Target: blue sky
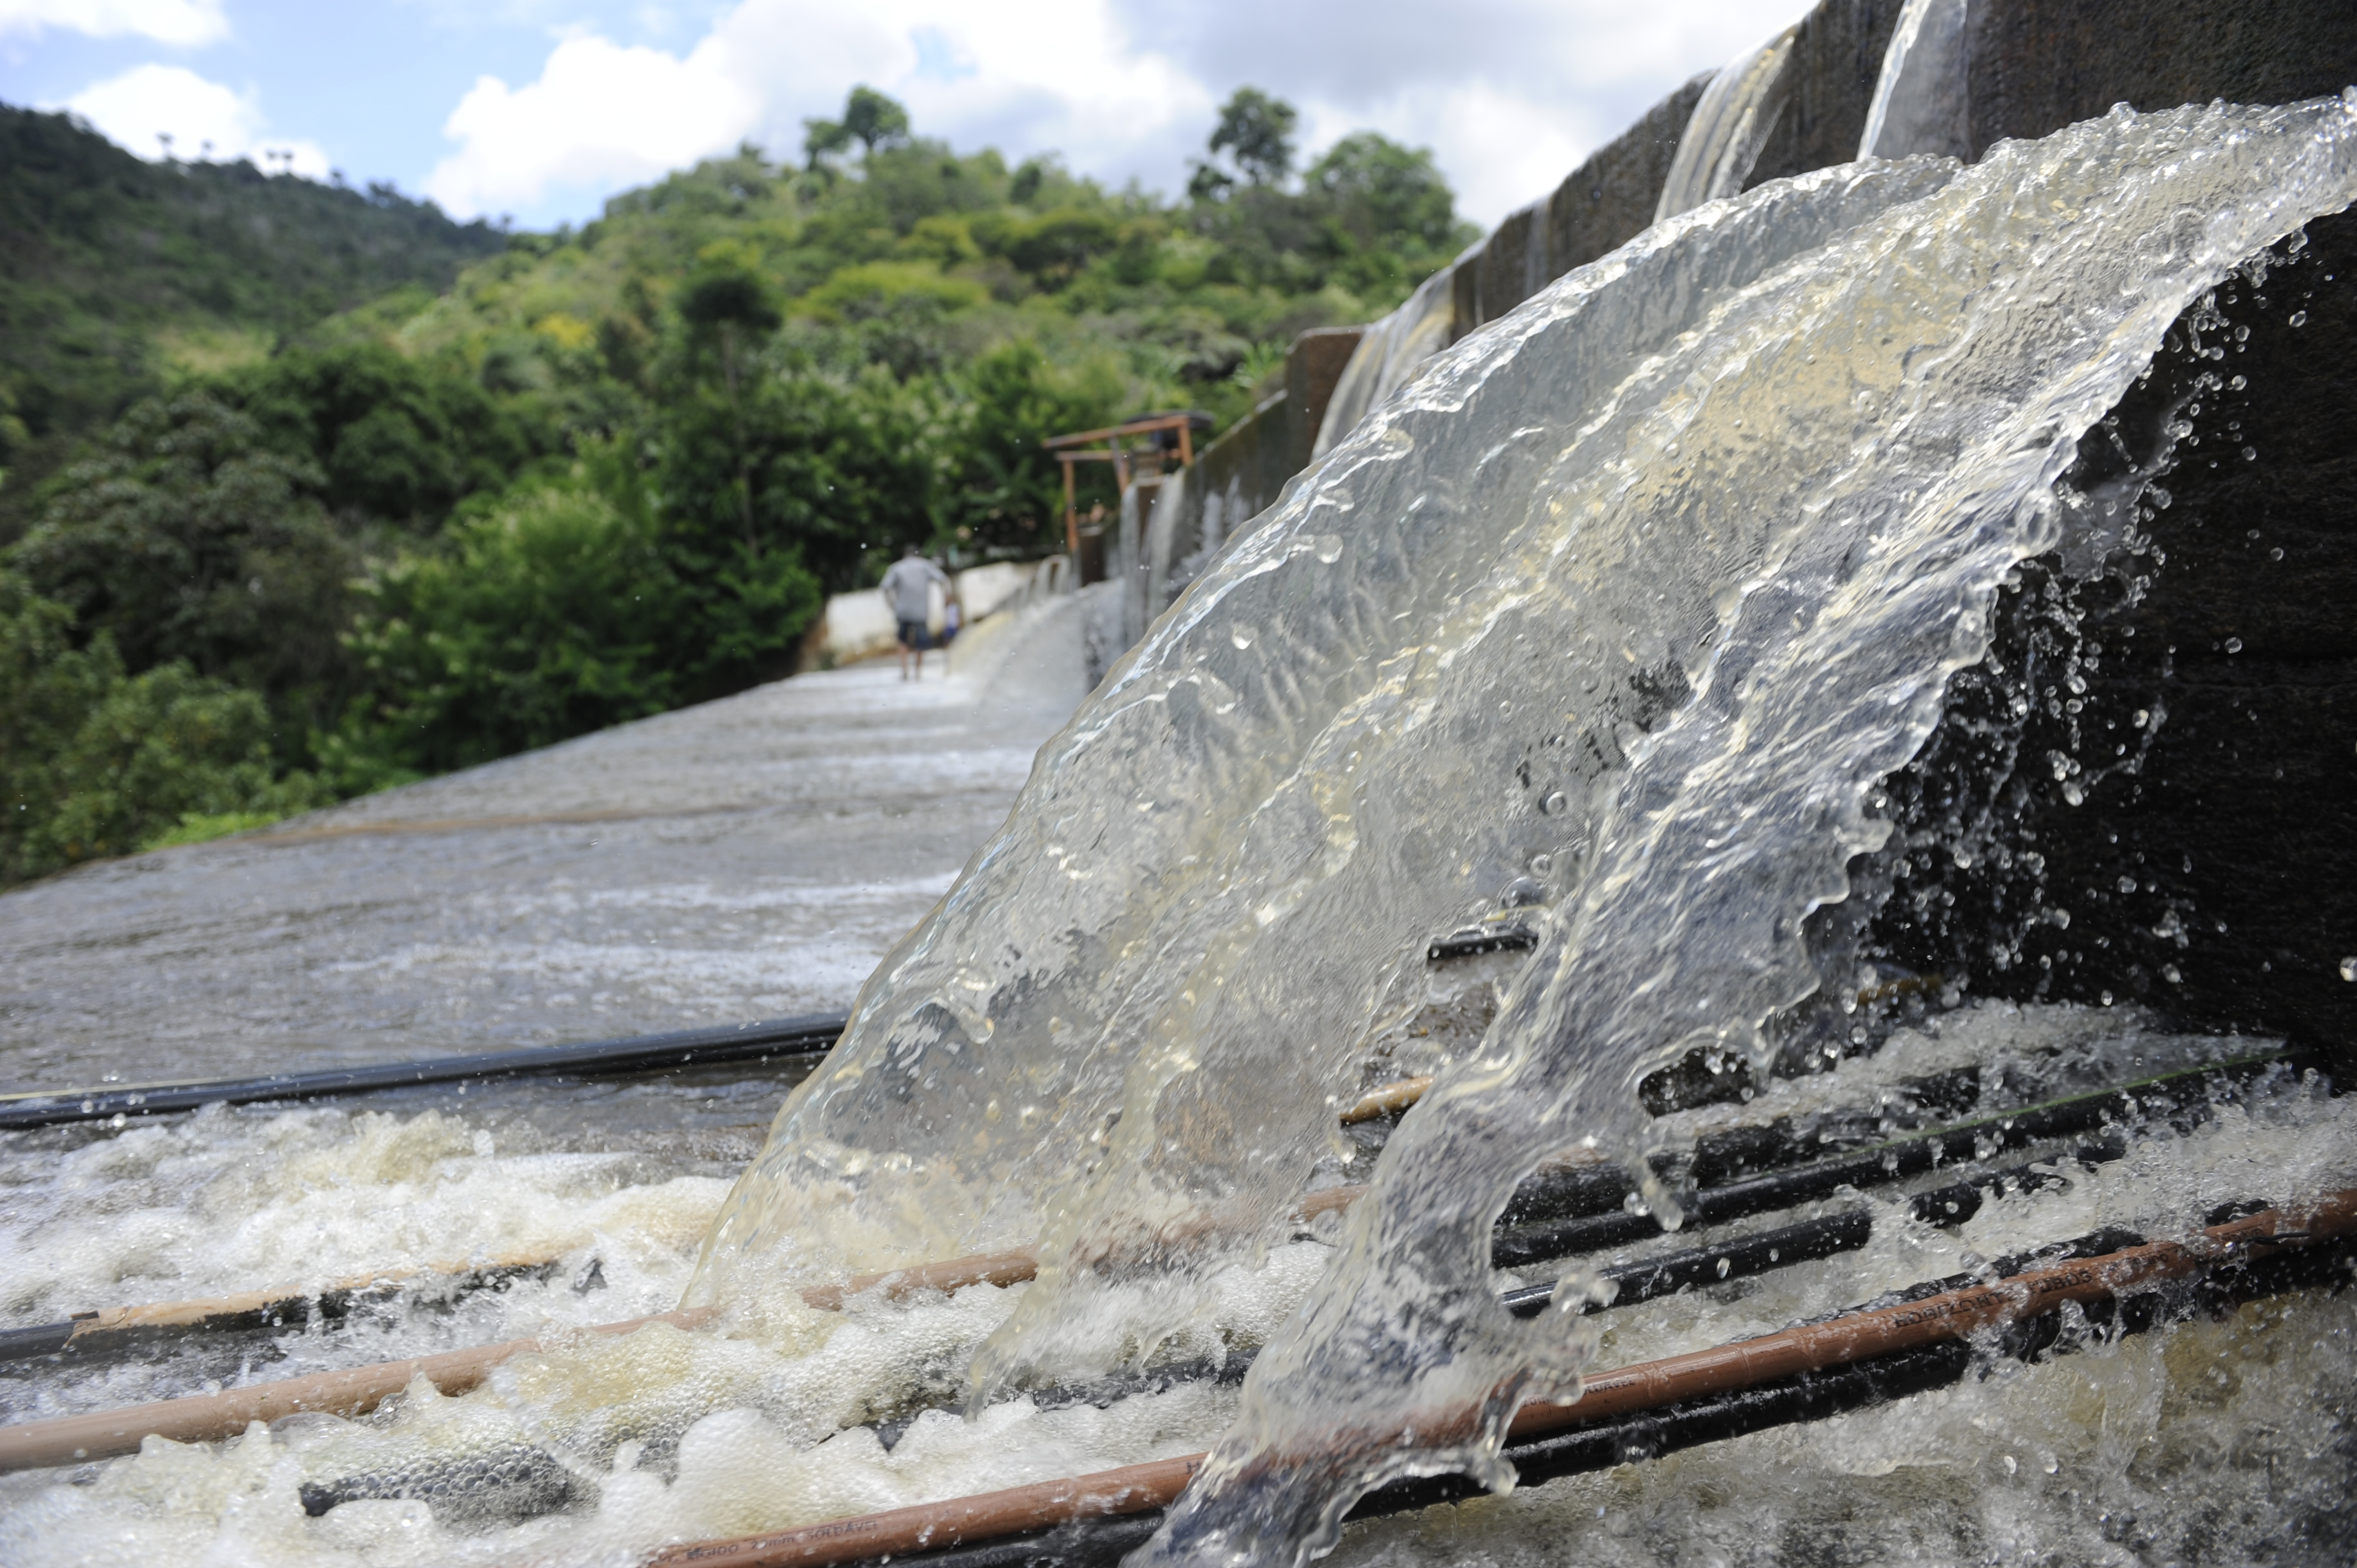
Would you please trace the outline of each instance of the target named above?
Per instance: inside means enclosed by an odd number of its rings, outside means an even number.
[[[877,86],[909,103],[919,130],[965,150],[994,144],[1012,158],[1056,150],[1080,173],[1176,192],[1228,91],[1249,81],[1298,103],[1309,151],[1362,126],[1435,149],[1468,214],[1486,224],[1539,193],[1675,84],[1760,41],[1807,8],[1795,0],[1461,0],[1446,6],[1384,0],[393,0],[326,5],[283,0],[0,0],[0,101],[74,110],[144,157],[160,156],[156,132],[169,131],[178,156],[290,152],[297,172],[391,181],[464,216],[509,214],[531,228],[594,217],[607,196],[747,139],[791,156],[804,117],[834,113],[855,81]]]

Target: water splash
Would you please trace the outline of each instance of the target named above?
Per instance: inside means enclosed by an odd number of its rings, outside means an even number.
[[[1845,864],[1888,832],[1863,811],[1869,785],[1912,755],[1934,724],[1946,675],[1980,657],[1991,594],[2008,567],[2058,542],[2061,519],[2050,493],[2083,431],[2120,395],[2181,309],[2239,259],[2357,189],[2357,90],[2341,99],[2276,110],[2116,113],[2034,144],[2008,144],[1917,199],[1897,201],[1817,252],[1740,281],[1712,300],[1705,327],[1630,376],[1613,410],[1561,449],[1538,493],[1558,518],[1561,557],[1608,549],[1619,569],[1585,587],[1573,621],[1631,607],[1657,625],[1690,696],[1629,755],[1593,811],[1594,853],[1474,1059],[1458,1065],[1399,1129],[1319,1290],[1247,1380],[1245,1411],[1140,1563],[1296,1563],[1336,1540],[1343,1509],[1365,1488],[1401,1476],[1463,1471],[1496,1489],[1512,1483],[1496,1451],[1507,1421],[1525,1400],[1574,1398],[1589,1342],[1563,1315],[1523,1326],[1496,1306],[1488,1267],[1488,1230],[1536,1158],[1583,1135],[1624,1159],[1642,1143],[1634,1084],[1693,1047],[1758,1052],[1760,1022],[1816,984],[1799,924],[1810,909],[1845,897]],[[1511,323],[1537,359],[1583,279],[1577,274]],[[1671,230],[1630,247],[1669,264],[1622,306],[1650,309],[1697,232]],[[1786,225],[1830,184],[1741,203],[1727,229]],[[1490,367],[1484,388],[1518,379],[1508,360]],[[1576,1276],[1557,1290],[1559,1308],[1581,1304]]]
[[[1518,1402],[1571,1391],[1584,1353],[1572,1325],[1505,1320],[1489,1294],[1486,1229],[1524,1170],[1583,1136],[1630,1160],[1642,1150],[1636,1079],[1695,1043],[1749,1049],[1760,1017],[1813,985],[1799,919],[1844,892],[1843,864],[1881,835],[1860,804],[1869,782],[1910,756],[1935,720],[1945,674],[1977,656],[1994,583],[2059,530],[2046,489],[2187,301],[2242,256],[2351,193],[2352,102],[2116,117],[1996,151],[1975,169],[1924,159],[1824,169],[1664,223],[1437,359],[1222,555],[1041,756],[1008,824],[868,983],[835,1057],[794,1095],[714,1229],[692,1299],[1040,1240],[1041,1275],[974,1362],[978,1387],[1141,1361],[1204,1311],[1214,1282],[1283,1236],[1371,1037],[1414,1003],[1424,945],[1530,878],[1556,912],[1489,1038],[1405,1123],[1324,1286],[1247,1384],[1247,1413],[1172,1521],[1160,1558],[1284,1561],[1327,1540],[1351,1496],[1388,1476],[1461,1468],[1503,1485],[1493,1441]]]
[[[1682,134],[1654,213],[1657,223],[1710,201],[1739,193],[1790,100],[1789,68],[1799,29],[1796,24],[1736,59],[1714,76],[1695,106]]]

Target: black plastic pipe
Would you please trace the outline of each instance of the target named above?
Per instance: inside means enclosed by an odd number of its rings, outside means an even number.
[[[308,1100],[422,1086],[547,1075],[629,1076],[711,1065],[824,1055],[846,1026],[849,1015],[840,1012],[587,1043],[445,1057],[394,1064],[202,1081],[0,1094],[0,1131],[190,1112],[211,1103],[241,1104]]]
[[[1701,1187],[1686,1201],[1686,1224],[1713,1224],[1838,1196],[1846,1190],[1880,1185],[2040,1142],[2095,1131],[2109,1122],[2177,1111],[2182,1091],[2201,1086],[2203,1104],[2215,1090],[2237,1086],[2283,1059],[2271,1056],[2190,1069],[2133,1084],[1996,1113],[1934,1133],[1893,1140],[1845,1155]],[[1550,1223],[1511,1225],[1492,1240],[1492,1262],[1507,1268],[1632,1243],[1664,1232],[1655,1217],[1620,1208],[1632,1188],[1615,1169],[1592,1169],[1536,1177],[1524,1184],[1506,1213],[1508,1222],[1544,1212],[1569,1216]],[[1755,1149],[1761,1163],[1808,1152],[1807,1141],[1796,1137],[1780,1150]]]

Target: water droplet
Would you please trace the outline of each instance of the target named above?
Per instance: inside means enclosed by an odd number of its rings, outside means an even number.
[[[2003,1464],[2007,1474],[2010,1477],[2018,1473],[2018,1463],[2015,1457],[2009,1454],[2003,1456]]]
[[[1558,790],[1550,793],[1545,797],[1542,804],[1543,811],[1549,815],[1559,815],[1567,810],[1569,802],[1565,793]]]
[[[1544,852],[1533,856],[1529,864],[1531,871],[1534,874],[1544,875],[1552,870],[1552,856]]]
[[[2121,894],[2133,894],[2136,888],[2136,879],[2130,875],[2122,875],[2117,879],[2116,887]]]
[[[2278,546],[2271,549],[2269,553],[2269,558],[2274,561],[2280,561],[2284,559],[2285,553],[2282,547]]]
[[[1716,1270],[1717,1277],[1723,1280],[1728,1276],[1731,1267],[1731,1261],[1727,1258],[1722,1257],[1717,1262]]]
[[[1230,636],[1231,643],[1238,650],[1247,649],[1252,645],[1253,636],[1248,629],[1239,627],[1232,629]]]
[[[1338,536],[1329,534],[1317,536],[1313,542],[1313,551],[1317,559],[1322,564],[1332,564],[1340,559],[1344,548],[1343,541]]]
[[[2306,324],[2308,314],[2304,308],[2294,312],[2288,318],[2288,324],[2294,328],[2300,328]]]
[[[2229,637],[2224,643],[2224,650],[2230,654],[2239,653],[2242,650],[2244,645],[2241,639],[2235,637]]]
[[[2357,955],[2341,960],[2339,966],[2339,973],[2343,982],[2357,983]]]
[[[2183,983],[2180,972],[2173,965],[2164,965],[2162,972],[2163,978],[2170,983],[2177,984]]]
[[[2240,449],[2244,461],[2255,461],[2257,455],[2254,446],[2246,446]]]
[[[2133,726],[2141,729],[2147,725],[2149,719],[2149,714],[2147,710],[2138,709],[2133,716],[2132,723]]]

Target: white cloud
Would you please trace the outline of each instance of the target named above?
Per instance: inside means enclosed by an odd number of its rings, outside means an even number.
[[[171,156],[185,160],[232,161],[245,156],[269,169],[265,153],[292,152],[294,173],[322,179],[329,173],[328,158],[315,143],[272,136],[254,93],[242,94],[180,67],[148,63],[86,89],[63,105],[122,146],[153,162],[166,156],[160,136],[171,136]]]
[[[966,150],[992,144],[1012,158],[1057,150],[1078,173],[1176,192],[1228,91],[1249,81],[1301,107],[1308,152],[1361,127],[1435,150],[1468,215],[1486,224],[1549,189],[1582,158],[1691,74],[1720,64],[1806,10],[1806,0],[1463,0],[1445,13],[1417,0],[740,0],[684,53],[619,45],[594,31],[558,41],[536,80],[517,88],[486,76],[465,96],[445,129],[460,145],[430,177],[427,190],[454,212],[563,210],[754,138],[780,159],[797,156],[804,117],[835,114],[853,82],[869,83],[907,102],[919,130]]]
[[[461,219],[504,208],[531,208],[554,186],[604,190],[646,179],[734,145],[757,125],[759,100],[732,74],[727,46],[709,37],[683,59],[652,48],[621,47],[593,34],[559,42],[537,81],[513,90],[495,77],[481,77],[449,117],[444,134],[463,142],[461,150],[439,163],[426,180],[427,194]]]
[[[137,36],[169,45],[192,46],[213,42],[227,36],[230,30],[221,0],[0,0],[0,36],[15,32],[37,33],[50,29],[78,32],[93,37]]]

